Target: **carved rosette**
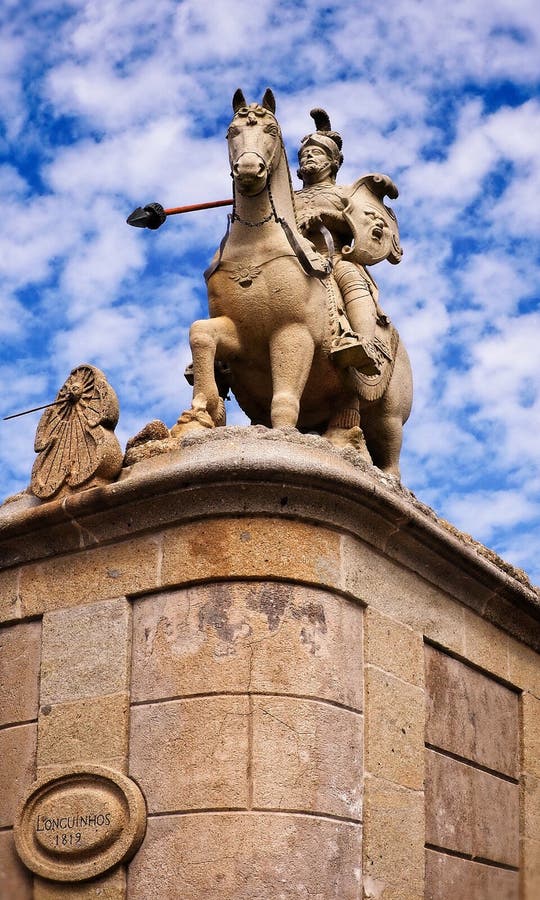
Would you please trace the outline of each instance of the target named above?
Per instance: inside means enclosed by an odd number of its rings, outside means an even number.
[[[119,416],[118,400],[114,391],[100,370],[90,365],[81,365],[73,370],[59,392],[54,405],[50,406],[41,417],[36,434],[34,448],[38,455],[33,466],[30,487],[31,492],[40,499],[47,500],[61,492],[75,491],[79,489],[114,480],[121,470],[123,454],[114,432]]]

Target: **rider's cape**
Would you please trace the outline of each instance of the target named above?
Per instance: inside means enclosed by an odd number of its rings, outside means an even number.
[[[341,253],[343,258],[359,265],[373,265],[385,259],[394,264],[400,263],[403,252],[400,243],[398,224],[393,210],[382,202],[385,196],[395,199],[398,195],[397,187],[388,176],[377,174],[370,174],[360,178],[349,187],[348,194],[348,203],[342,214],[350,228],[353,238],[351,245],[342,247]],[[380,238],[378,230],[373,234],[373,228],[376,224],[374,213],[384,220],[386,226]]]

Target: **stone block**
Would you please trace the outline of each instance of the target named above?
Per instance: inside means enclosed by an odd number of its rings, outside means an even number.
[[[533,774],[540,778],[540,700],[528,692],[524,692],[521,696],[522,754],[522,770],[527,773]]]
[[[540,895],[540,841],[524,838],[521,840],[521,870],[523,882],[522,895],[519,900],[537,900]]]
[[[258,697],[253,699],[253,807],[259,808],[291,810],[342,816],[360,821],[362,813],[362,717],[357,713],[314,701],[277,697]]]
[[[129,724],[129,694],[120,694],[64,702],[42,707],[39,718],[37,763],[38,767],[71,764],[109,765],[124,771],[127,761]]]
[[[29,789],[35,777],[36,732],[38,728],[34,723],[6,728],[0,731],[0,827],[11,826],[14,822],[15,815],[24,796]]]
[[[538,618],[538,613],[532,615],[528,613],[516,599],[515,594],[511,587],[498,594],[493,595],[487,604],[483,614],[486,619],[493,622],[506,631],[523,641],[537,652],[540,652],[540,622]]]
[[[43,622],[43,637],[41,679],[41,705],[45,706],[60,702],[123,692],[129,688],[128,682],[131,651],[131,607],[125,599],[119,599],[63,610],[45,615]]]
[[[128,875],[128,895],[131,900],[144,900],[180,897],[184,900],[278,900],[298,900],[309,897],[315,900],[358,900],[361,896],[361,827],[355,824],[312,816],[266,813],[236,813],[202,814],[154,817],[149,820],[146,839],[130,865]],[[159,871],[159,885],[155,878]]]
[[[451,549],[441,544],[440,539],[448,536],[448,531],[438,523],[422,521],[414,517],[404,526],[390,535],[385,548],[386,554],[404,567],[415,571],[433,585],[437,586],[450,595],[452,602],[458,601],[471,608],[481,612],[485,609],[493,595],[493,588],[481,578],[475,577],[475,571],[470,566],[467,557],[467,548],[465,544],[457,544]],[[460,554],[460,550],[465,550],[465,555]]]
[[[139,701],[227,691],[295,694],[325,698],[361,710],[363,700],[362,669],[362,609],[353,602],[326,591],[280,582],[232,582],[186,588],[141,599],[134,603],[132,699]]]
[[[24,622],[0,629],[0,725],[10,724],[32,720],[37,717],[41,644],[41,622]]]
[[[534,775],[524,774],[521,777],[521,803],[520,807],[521,819],[521,834],[527,837],[540,841],[540,779]]]
[[[20,861],[15,849],[12,830],[0,831],[0,897],[6,900],[33,900],[32,883],[32,876]]]
[[[160,550],[158,538],[144,537],[58,557],[38,563],[28,565],[21,569],[20,582],[20,593],[23,615],[31,616],[122,596],[134,592],[149,590],[156,586]]]
[[[249,719],[249,702],[247,697],[224,696],[193,699],[133,707],[131,717],[130,774],[137,782],[145,795],[150,813],[216,808],[246,808],[248,804],[248,778],[249,758],[248,741]]]
[[[451,650],[463,655],[464,641],[463,608],[436,587],[409,569],[403,567],[387,557],[382,556],[358,539],[344,534],[341,539],[342,561],[342,587],[372,608]]]
[[[424,792],[409,790],[379,778],[369,776],[365,778],[363,870],[364,900],[419,900],[423,899],[424,871]]]
[[[483,766],[516,778],[519,774],[519,699],[517,694],[469,666],[426,644],[425,652],[426,670],[426,742]]]
[[[8,569],[0,572],[0,623],[7,623],[21,618],[21,608],[19,594],[19,569]]]
[[[512,871],[441,853],[427,849],[426,854],[426,900],[457,900],[461,898],[468,900],[519,900],[519,872]]]
[[[509,680],[514,685],[524,691],[530,692],[538,699],[540,699],[540,667],[538,663],[538,654],[528,647],[519,642],[509,638],[508,645]]]
[[[372,666],[365,666],[365,728],[366,732],[365,747],[365,768],[369,773],[412,789],[422,790],[424,782],[424,712],[425,702],[423,690]]]
[[[421,632],[415,631],[388,617],[381,614],[369,606],[365,611],[365,656],[366,662],[386,671],[412,684],[423,687],[424,681],[424,646]]]
[[[55,883],[38,877],[34,878],[34,891],[33,900],[126,900],[126,876],[124,866],[119,866],[114,870],[90,882],[66,883]]]
[[[472,663],[502,679],[509,681],[508,660],[508,645],[510,638],[504,631],[483,619],[476,613],[465,608],[463,612],[464,620],[464,637],[465,643],[463,656]]]
[[[433,751],[426,750],[426,843],[441,848],[502,864],[513,866],[519,866],[519,785],[513,783]]]
[[[227,518],[194,522],[164,531],[161,580],[163,587],[199,580],[238,578],[284,579],[340,588],[340,537],[337,531],[295,520],[263,517],[259,518]]]

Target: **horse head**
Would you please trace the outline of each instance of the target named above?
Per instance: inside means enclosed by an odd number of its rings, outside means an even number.
[[[258,196],[264,189],[280,158],[283,145],[279,126],[275,116],[275,100],[271,90],[267,88],[261,104],[253,103],[248,105],[241,90],[237,90],[233,98],[234,115],[227,133],[232,178],[239,193],[248,197]]]

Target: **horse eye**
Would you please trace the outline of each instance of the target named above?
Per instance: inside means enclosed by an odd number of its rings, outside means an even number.
[[[228,130],[226,136],[227,139],[233,137],[237,136],[240,132],[240,128],[237,126],[231,125]]]
[[[264,127],[264,131],[273,135],[276,135],[278,132],[277,126],[273,124],[269,124]]]

